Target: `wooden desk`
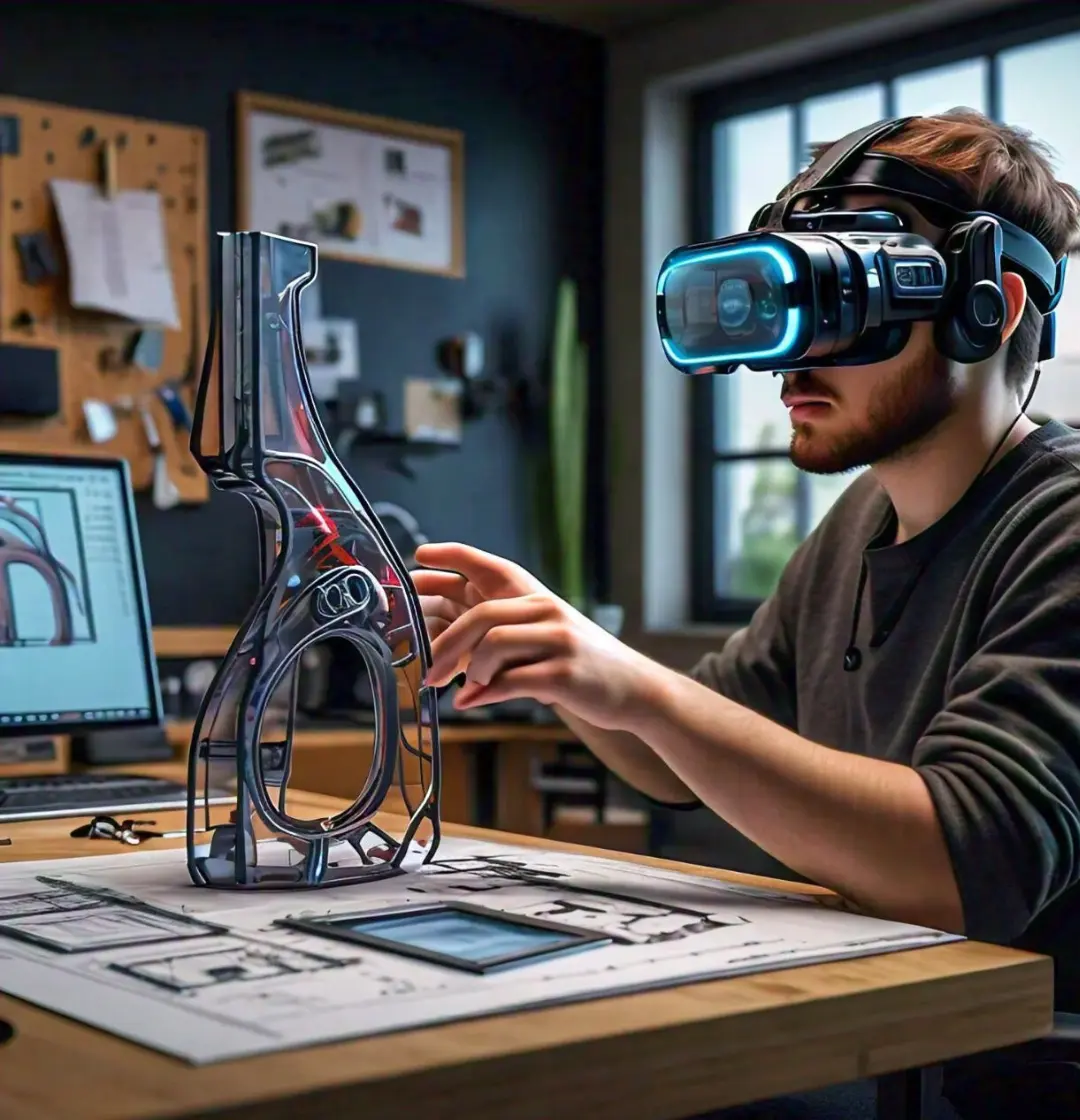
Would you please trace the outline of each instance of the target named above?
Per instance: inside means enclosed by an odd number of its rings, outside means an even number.
[[[677,1120],[709,1109],[920,1066],[1045,1035],[1052,1024],[1052,963],[1047,959],[992,946],[968,942],[686,986],[341,1043],[196,1068],[7,997],[0,997],[0,1018],[15,1027],[14,1037],[0,1048],[0,1115],[6,1120],[154,1120],[168,1116],[268,1120],[364,1115],[389,1120],[459,1116],[474,1120],[549,1120],[556,1116],[625,1120]],[[67,838],[75,820],[0,825],[13,844],[0,848],[0,862],[120,852],[118,844]],[[587,849],[449,825],[447,835],[508,840],[537,847]],[[332,811],[341,803],[325,796],[296,794],[295,810]],[[181,827],[180,812],[156,814],[159,829]],[[759,884],[765,880],[695,868],[698,873]],[[392,832],[403,822],[387,815],[380,823]],[[642,857],[624,857],[659,866],[684,867]],[[176,846],[182,841],[156,840],[151,845]]]

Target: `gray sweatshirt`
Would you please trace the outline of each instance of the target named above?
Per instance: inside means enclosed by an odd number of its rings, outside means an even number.
[[[941,819],[961,894],[968,937],[1023,947],[1055,957],[1058,1009],[1080,1011],[1080,434],[1051,421],[1000,460],[940,521],[910,540],[895,545],[895,514],[884,492],[869,472],[857,478],[790,561],[775,594],[759,608],[748,627],[695,667],[697,680],[819,744],[913,766],[926,781]]]

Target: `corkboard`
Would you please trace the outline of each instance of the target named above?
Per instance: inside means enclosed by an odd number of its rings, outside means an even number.
[[[190,456],[188,431],[175,425],[154,390],[173,382],[190,412],[205,345],[207,316],[207,141],[203,130],[0,96],[0,344],[50,348],[58,353],[60,378],[60,413],[50,420],[21,421],[0,417],[0,450],[121,457],[128,461],[136,490],[147,490],[152,484],[154,460],[138,409],[124,413],[124,398],[145,401],[157,427],[171,479],[184,503],[206,501],[209,481]],[[71,308],[62,236],[48,185],[53,179],[95,182],[104,190],[151,189],[160,193],[181,329],[162,331],[163,357],[157,372],[146,372],[127,359],[139,325],[119,318]],[[55,253],[59,273],[39,284],[27,284],[16,238],[43,231]],[[106,443],[89,440],[82,403],[91,398],[116,406],[117,434]]]
[[[237,96],[236,149],[237,229],[259,229],[317,243],[320,257],[428,273],[458,279],[465,277],[464,136],[461,131],[360,113],[251,91],[240,91]],[[444,152],[447,165],[448,208],[444,216],[447,227],[449,258],[442,264],[399,256],[389,247],[382,253],[357,230],[341,235],[315,229],[285,229],[277,222],[267,220],[269,210],[257,213],[253,201],[256,175],[274,179],[283,172],[262,166],[263,155],[253,137],[259,132],[259,118],[275,120],[286,133],[282,138],[326,157],[327,164],[306,176],[314,192],[306,201],[316,211],[327,202],[326,193],[342,189],[342,184],[335,185],[339,166],[350,166],[355,154],[349,140],[364,136],[381,144],[415,145]],[[362,176],[348,189],[350,210],[359,226],[370,225],[380,190],[373,190]],[[306,213],[307,207],[302,201],[290,219]]]

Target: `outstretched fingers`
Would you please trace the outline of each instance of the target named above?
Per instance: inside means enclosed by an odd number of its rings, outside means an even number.
[[[542,597],[522,596],[513,598],[488,600],[466,611],[453,621],[432,643],[432,664],[427,677],[427,684],[438,687],[446,684],[462,671],[468,669],[477,648],[491,630],[497,627],[521,626],[552,620],[552,604]]]
[[[560,661],[570,649],[565,628],[555,621],[546,620],[538,622],[495,626],[489,629],[473,650],[466,672],[466,683],[474,682],[486,686],[506,670],[517,665]]]
[[[421,568],[411,571],[412,582],[420,598],[431,597],[442,597],[460,604],[465,607],[473,605],[480,599],[475,589],[470,587],[469,583],[460,573]]]
[[[463,544],[455,543],[428,543],[418,547],[415,553],[415,562],[423,568],[441,569],[445,572],[459,573],[466,581],[474,584],[481,597],[520,595],[543,589],[542,585],[523,568],[509,560]]]

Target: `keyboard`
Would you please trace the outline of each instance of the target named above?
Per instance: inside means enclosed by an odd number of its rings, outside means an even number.
[[[76,774],[57,774],[0,778],[0,822],[62,817],[86,814],[130,814],[184,808],[188,802],[186,785],[166,779],[126,774],[89,772]],[[221,791],[211,790],[207,799],[208,804],[233,803],[235,796]]]

